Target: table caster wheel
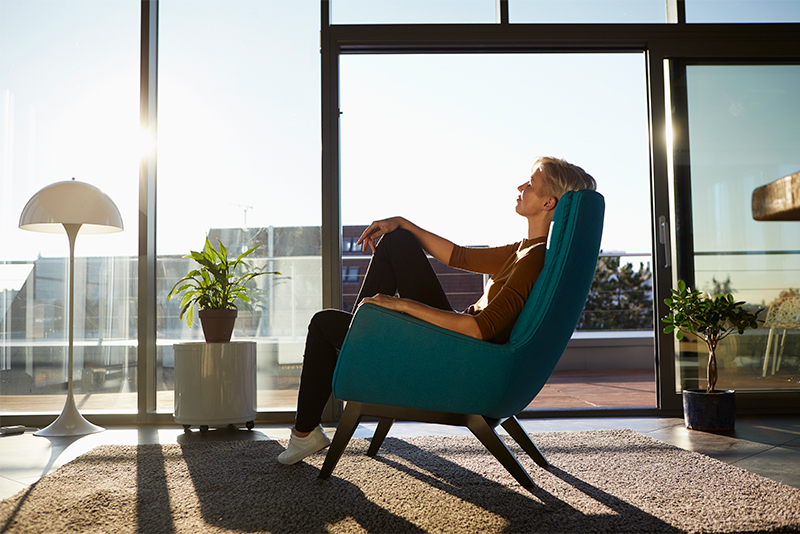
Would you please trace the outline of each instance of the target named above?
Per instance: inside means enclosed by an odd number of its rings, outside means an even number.
[[[206,433],[207,433],[209,428],[208,425],[201,425],[200,428],[200,432],[205,434]]]
[[[252,430],[254,427],[254,421],[248,421],[247,420],[246,425],[247,430]]]
[[[191,425],[183,425],[184,432],[186,433],[190,433],[191,431]]]

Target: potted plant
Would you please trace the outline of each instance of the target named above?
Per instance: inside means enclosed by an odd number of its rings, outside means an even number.
[[[688,428],[714,431],[731,430],[735,427],[736,408],[734,390],[716,390],[717,374],[716,349],[720,341],[735,331],[741,335],[747,328],[757,328],[757,315],[761,310],[752,313],[743,307],[744,302],[736,302],[731,294],[720,294],[715,297],[688,289],[684,281],[679,281],[677,290],[671,289],[672,297],[664,300],[671,312],[660,320],[667,324],[663,333],[675,333],[677,339],[682,340],[685,334],[690,334],[705,342],[708,350],[707,381],[706,389],[683,389],[683,401],[685,422]]]
[[[218,342],[225,343],[230,341],[237,314],[237,302],[242,302],[249,306],[248,288],[246,284],[257,276],[281,273],[256,270],[244,260],[260,246],[253,247],[241,254],[234,261],[228,260],[228,252],[220,240],[218,250],[214,248],[207,237],[202,252],[192,251],[184,257],[194,259],[201,267],[192,270],[175,284],[168,295],[168,301],[175,295],[182,294],[180,320],[186,317],[187,325],[192,328],[194,308],[197,307],[206,342],[211,343]]]

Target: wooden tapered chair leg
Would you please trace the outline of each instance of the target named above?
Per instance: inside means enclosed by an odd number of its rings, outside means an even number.
[[[355,402],[348,402],[338,424],[336,432],[329,448],[324,462],[318,478],[325,479],[329,478],[332,472],[359,424],[362,417],[362,404]]]
[[[539,466],[545,468],[550,467],[549,463],[532,440],[519,423],[515,416],[507,418],[501,425],[508,433]]]
[[[502,439],[498,436],[492,425],[491,426],[483,416],[475,415],[469,415],[467,418],[467,426],[481,442],[522,486],[528,488],[532,488],[535,484],[529,475],[521,465]]]
[[[372,439],[368,450],[367,455],[372,457],[376,455],[382,444],[389,432],[394,421],[392,418],[380,418],[374,435]]]

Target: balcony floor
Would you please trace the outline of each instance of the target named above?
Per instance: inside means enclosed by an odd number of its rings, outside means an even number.
[[[528,408],[533,409],[617,407],[656,407],[656,391],[655,374],[652,369],[624,369],[606,370],[555,371],[543,388]]]
[[[656,407],[656,390],[655,373],[653,369],[556,370],[528,408],[540,410],[559,409],[649,407]],[[766,377],[752,369],[728,370],[721,372],[718,386],[729,389],[788,390],[800,390],[800,373],[797,368],[787,366],[774,375],[767,373]],[[27,413],[47,413],[58,414],[63,406],[65,394],[40,394],[36,395],[0,395],[0,415],[23,415]],[[118,393],[75,393],[76,402],[82,413],[134,413],[137,405],[137,394],[134,390]],[[285,381],[273,389],[258,389],[259,404],[257,409],[262,412],[285,412],[294,411],[299,377],[287,377]],[[157,412],[171,414],[174,402],[173,390],[167,389],[158,391],[157,398]]]

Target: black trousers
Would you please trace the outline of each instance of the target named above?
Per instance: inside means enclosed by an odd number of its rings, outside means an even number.
[[[415,300],[436,308],[453,311],[434,271],[423,250],[412,233],[399,229],[382,237],[372,258],[359,294],[356,300],[356,306],[364,298],[378,294],[395,295]],[[313,317],[309,325],[298,397],[295,429],[301,432],[309,432],[319,425],[324,408],[332,390],[332,378],[340,350],[352,319],[352,314],[344,311],[328,309],[318,312]]]

